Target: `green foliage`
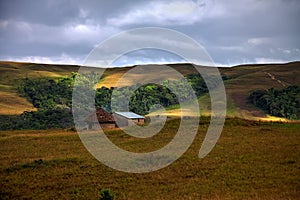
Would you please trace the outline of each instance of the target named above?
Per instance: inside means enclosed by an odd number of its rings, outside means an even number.
[[[71,76],[55,79],[44,78],[36,79],[24,79],[18,88],[19,94],[27,98],[38,110],[34,112],[25,112],[19,116],[0,116],[1,120],[0,129],[4,130],[13,129],[37,129],[60,128],[70,128],[74,127],[72,112],[72,100],[77,100],[74,108],[77,112],[90,111],[87,107],[92,100],[95,100],[95,107],[102,107],[109,111],[126,111],[128,107],[130,111],[143,115],[149,113],[149,110],[158,104],[164,107],[168,107],[183,102],[191,101],[193,97],[203,95],[209,91],[204,80],[199,74],[195,74],[189,75],[185,78],[180,80],[165,81],[160,85],[156,84],[136,85],[119,88],[109,88],[103,87],[95,90],[94,87],[100,78],[96,73],[88,73],[79,75],[73,72]],[[219,81],[214,77],[205,78],[212,88],[217,87]],[[191,84],[192,90],[187,88],[186,84]],[[95,94],[95,99],[90,98]],[[129,101],[129,106],[124,103]]]
[[[110,190],[111,189],[107,189],[105,188],[100,191],[100,195],[99,200],[114,200],[115,196],[114,195]]]
[[[142,115],[147,114],[152,106],[156,104],[160,104],[166,107],[170,105],[177,104],[178,102],[175,95],[166,87],[161,85],[151,84],[147,84],[142,86],[137,86],[118,88],[113,90],[113,95],[111,98],[111,103],[115,111],[125,111],[127,108],[129,106],[129,110]],[[124,103],[130,101],[128,106]]]
[[[19,116],[0,116],[1,120],[0,127],[1,130],[16,129],[37,129],[60,128],[70,128],[74,127],[71,109],[72,101],[72,90],[77,73],[72,73],[71,76],[58,79],[50,79],[46,78],[40,79],[24,79],[18,88],[19,94],[27,98],[39,111],[25,112]]]
[[[268,113],[274,116],[282,117],[290,119],[300,119],[300,87],[298,86],[290,86],[282,90],[277,90],[273,88],[266,90],[259,90],[253,91],[250,95],[248,99],[249,103],[250,103],[262,109]]]
[[[151,107],[155,106],[157,104],[167,107],[178,104],[180,102],[184,102],[191,101],[194,95],[200,96],[208,92],[208,89],[204,80],[199,74],[190,74],[192,75],[187,75],[186,79],[168,81],[164,81],[161,85],[155,84],[137,85],[119,88],[107,88],[103,87],[96,90],[96,97],[95,101],[97,106],[103,106],[107,111],[112,111],[111,104],[114,109],[113,111],[125,111],[128,106],[130,111],[143,115],[148,114]],[[216,77],[212,76],[207,78],[208,82],[212,89],[218,86],[219,83]],[[193,90],[190,90],[185,84],[190,84]],[[129,106],[124,103],[129,101]]]
[[[188,75],[187,74],[187,78],[192,87],[196,93],[197,97],[198,96],[204,95],[203,94],[208,92],[208,89],[205,83],[205,82],[201,76],[197,74],[198,75],[192,74]]]
[[[0,116],[0,130],[4,130],[31,129],[38,129],[61,128],[70,128],[74,127],[74,124],[71,111],[70,109],[62,109],[58,108],[58,109],[45,110],[41,110],[29,112],[25,112],[19,116],[15,115],[9,116],[11,115],[4,115]]]
[[[33,105],[35,107],[39,109],[47,109],[66,108],[70,108],[72,103],[72,90],[74,82],[76,75],[74,72],[71,76],[55,80],[43,78],[39,79],[27,79],[29,78],[24,79],[23,83],[19,86],[18,90],[20,94],[28,99]]]
[[[79,75],[76,76],[76,81],[74,82],[74,86],[71,91],[72,91],[72,96],[69,97],[71,102],[73,102],[72,107],[73,110],[77,113],[81,113],[90,114],[90,113],[94,106],[91,102],[95,102],[95,85],[99,82],[100,78],[99,75],[94,72],[90,72],[92,73],[83,73]],[[98,104],[95,105],[98,107]]]
[[[22,117],[17,115],[0,115],[0,130],[10,130],[19,129],[23,129],[23,122],[24,124]]]
[[[114,88],[110,88],[102,87],[96,90],[96,92],[95,97],[96,95],[95,101],[95,105],[97,106],[101,106],[108,111],[111,111],[111,96]]]

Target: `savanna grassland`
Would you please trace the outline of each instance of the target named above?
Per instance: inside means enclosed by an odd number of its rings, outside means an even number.
[[[1,152],[0,159],[1,166],[0,171],[0,199],[97,199],[100,189],[109,188],[115,193],[116,199],[266,199],[299,199],[300,183],[300,164],[299,160],[300,154],[300,135],[299,130],[300,124],[262,123],[237,119],[227,119],[221,136],[215,148],[203,159],[198,159],[198,153],[208,125],[208,119],[201,119],[198,134],[188,151],[178,160],[169,166],[155,172],[140,174],[126,173],[114,170],[100,163],[90,155],[81,142],[76,132],[68,130],[34,130],[0,131],[0,148]],[[163,130],[158,134],[148,139],[139,139],[133,138],[118,130],[106,131],[107,136],[116,144],[125,149],[136,152],[148,152],[160,148],[169,142],[177,131],[180,120],[174,119],[168,121]]]
[[[114,170],[100,163],[86,150],[74,128],[39,130],[0,130],[0,199],[98,199],[101,188],[109,188],[115,195],[117,200],[127,199],[131,200],[166,199],[278,199],[300,199],[300,125],[299,120],[289,120],[268,115],[264,110],[249,104],[247,99],[251,91],[275,89],[280,90],[293,85],[300,86],[300,61],[283,64],[257,65],[246,65],[219,69],[224,81],[227,99],[227,119],[220,138],[211,152],[203,159],[198,159],[198,154],[209,123],[209,118],[204,116],[210,116],[210,98],[208,93],[198,97],[200,109],[202,114],[197,135],[193,143],[180,159],[167,167],[154,172],[141,174],[127,173]],[[19,116],[25,111],[34,111],[39,110],[27,99],[18,93],[18,88],[23,79],[47,78],[57,81],[69,76],[78,70],[79,66],[5,62],[0,61],[0,119],[12,119]],[[161,132],[151,138],[143,139],[134,138],[119,130],[105,131],[111,141],[122,148],[132,152],[148,152],[156,150],[168,144],[176,134],[180,121],[177,117],[181,114],[179,105],[175,104],[166,108],[168,120]],[[118,82],[120,86],[130,86],[138,82],[143,77],[138,74],[133,74],[120,82],[120,78],[133,67],[106,69],[97,87],[112,87]],[[189,64],[173,64],[169,65],[184,75],[192,74],[197,71]],[[168,78],[168,73],[156,68],[162,77]],[[29,126],[22,129],[32,129],[34,125],[30,122]],[[154,77],[149,77],[150,82]],[[188,112],[183,114],[189,116]]]

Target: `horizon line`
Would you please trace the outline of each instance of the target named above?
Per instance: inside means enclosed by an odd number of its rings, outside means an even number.
[[[218,64],[212,65],[198,64],[186,62],[178,62],[158,63],[155,62],[151,63],[131,64],[126,65],[118,66],[119,65],[106,67],[104,66],[97,66],[99,67],[85,65],[81,64],[71,63],[57,63],[37,62],[24,61],[8,60],[1,60],[0,58],[0,62],[5,63],[5,62],[10,63],[30,64],[45,65],[51,65],[70,66],[75,66],[82,67],[80,66],[86,67],[105,68],[120,68],[131,67],[141,65],[176,65],[183,64],[199,66],[210,67],[226,68],[226,67],[230,68],[231,67],[241,66],[248,65],[273,65],[295,63],[300,62],[300,60],[285,61],[279,62],[256,62],[250,63],[252,62],[246,62],[231,64],[232,65]]]

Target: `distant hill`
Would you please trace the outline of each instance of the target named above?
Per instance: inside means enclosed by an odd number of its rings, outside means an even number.
[[[296,85],[300,86],[300,62],[293,62],[284,64],[269,64],[243,65],[225,68],[218,68],[221,74],[227,78],[224,82],[226,90],[228,107],[227,112],[228,116],[233,117],[237,117],[251,119],[266,119],[277,120],[278,118],[268,116],[262,111],[247,103],[247,98],[250,92],[254,90],[274,88],[281,89],[291,85]],[[25,111],[34,110],[31,104],[25,99],[18,96],[16,92],[16,88],[20,80],[23,78],[53,77],[54,78],[68,75],[79,70],[79,66],[69,65],[53,65],[26,63],[8,62],[0,61],[0,114],[20,114]],[[122,68],[110,68],[105,71],[103,80],[98,85],[98,87],[110,87],[115,85],[121,76],[134,67],[126,67]],[[175,69],[184,75],[197,72],[190,64],[170,64],[169,66]],[[210,108],[210,100],[209,95],[205,95],[199,98],[201,113],[209,116]],[[133,74],[127,79],[119,83],[119,86],[126,86],[134,84],[138,82],[140,77],[138,74]],[[157,70],[160,76],[168,78],[168,74],[158,66],[153,70]],[[179,111],[176,107],[167,110],[169,115],[178,115]],[[149,77],[149,81],[154,80],[156,77]]]
[[[16,91],[16,87],[17,87],[21,79],[28,77],[28,78],[51,77],[59,77],[69,75],[74,71],[76,71],[80,68],[78,66],[64,65],[56,65],[40,64],[28,63],[10,62],[0,61],[0,115],[6,114],[4,115],[20,114],[26,111],[30,111],[36,109],[24,98],[19,97]]]
[[[296,85],[300,86],[300,62],[293,62],[285,64],[277,64],[255,65],[242,65],[229,68],[220,68],[221,73],[227,76],[229,78],[225,82],[226,91],[228,98],[229,104],[231,104],[233,108],[229,108],[229,113],[231,109],[235,110],[230,114],[237,117],[258,119],[263,118],[266,116],[262,111],[255,108],[247,103],[247,98],[250,92],[255,90],[262,89],[267,89],[272,88],[281,89],[287,87],[291,85]],[[269,117],[270,119],[275,120],[276,118]]]

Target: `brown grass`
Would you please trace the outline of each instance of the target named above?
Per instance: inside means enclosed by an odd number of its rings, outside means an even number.
[[[78,66],[60,65],[52,65],[40,64],[26,63],[8,62],[0,61],[0,115],[7,115],[20,114],[26,111],[30,111],[34,110],[33,106],[24,98],[17,96],[16,88],[20,82],[20,80],[26,78],[26,77],[30,78],[51,77],[60,77],[64,76],[69,75],[74,71],[78,71]]]
[[[300,76],[300,62],[295,62],[293,63],[284,64],[260,65],[246,65],[229,68],[221,68],[221,73],[227,76],[230,80],[225,81],[226,94],[228,99],[228,102],[232,101],[236,108],[232,116],[248,119],[257,119],[268,120],[268,116],[263,112],[254,107],[247,104],[247,98],[251,91],[261,89],[267,89],[274,88],[281,89],[284,87],[278,80],[282,81],[286,86],[291,85],[300,85],[300,80],[296,78]],[[276,80],[274,80],[266,73],[270,73],[275,76]],[[285,120],[283,119],[277,119],[280,120]]]
[[[172,80],[172,76],[171,78],[169,72],[166,68],[158,67],[154,65],[150,67],[148,65],[144,65],[145,70],[144,70],[142,74],[136,71],[128,71],[134,68],[133,67],[117,68],[108,68],[105,72],[103,77],[105,78],[96,86],[99,88],[104,86],[109,88],[119,86],[117,87],[131,86],[138,83],[143,83],[144,81],[150,83],[152,83],[158,80],[168,80]],[[192,74],[190,73],[195,73],[196,71],[191,65],[187,64],[174,64],[168,66],[180,72],[183,75]],[[131,73],[125,77],[124,76],[127,72]]]
[[[116,195],[116,199],[236,199],[298,199],[300,186],[299,171],[300,165],[299,124],[282,124],[260,123],[235,119],[228,119],[220,139],[211,153],[203,159],[198,159],[198,152],[208,125],[207,119],[203,119],[200,126],[199,133],[189,150],[178,160],[166,168],[151,173],[139,174],[133,174],[116,171],[100,163],[91,156],[84,147],[76,133],[62,130],[34,131],[0,131],[0,148],[1,152],[0,159],[1,166],[0,171],[0,198],[23,199],[96,199],[99,194],[99,190],[103,188],[110,188]],[[108,137],[116,144],[131,151],[142,152],[159,148],[170,141],[177,129],[178,120],[170,120],[163,131],[150,139],[134,139],[119,131],[111,131],[107,132]]]
[[[0,115],[16,115],[21,114],[25,111],[32,111],[36,110],[26,99],[21,97],[17,94],[13,92],[0,92]]]

